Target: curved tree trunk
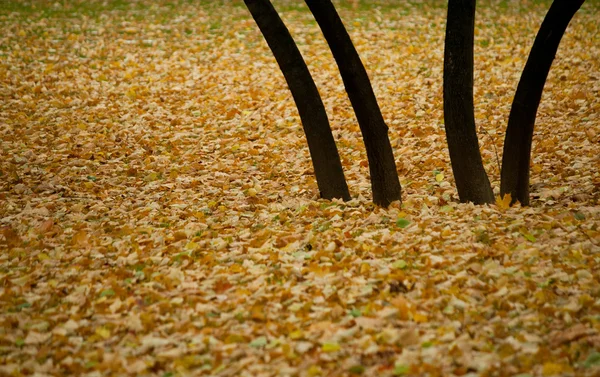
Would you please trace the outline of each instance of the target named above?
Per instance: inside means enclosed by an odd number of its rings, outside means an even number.
[[[348,95],[356,115],[363,137],[368,158],[374,204],[386,207],[393,201],[401,200],[401,188],[397,172],[392,148],[388,136],[388,128],[385,123],[379,107],[366,71],[344,25],[330,0],[305,0],[320,27],[336,61]]]
[[[448,9],[445,42],[443,82],[444,116],[445,128],[452,168],[459,196],[461,202],[472,202],[476,204],[493,203],[494,197],[490,183],[482,162],[475,125],[473,98],[473,56],[474,28],[476,0],[449,0]]]
[[[523,205],[529,205],[529,170],[532,140],[536,115],[546,80],[562,37],[571,19],[585,0],[554,0],[539,30],[534,42],[517,88],[510,114],[504,144],[501,174],[501,195],[510,194],[513,202],[519,201]]]
[[[344,176],[341,163],[323,103],[310,73],[295,43],[288,30],[269,0],[243,0],[262,33],[274,56],[284,76],[292,94],[298,110],[306,136],[320,194],[324,199],[341,198],[347,201],[351,199]]]

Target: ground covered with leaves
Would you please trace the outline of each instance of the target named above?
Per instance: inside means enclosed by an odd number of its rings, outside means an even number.
[[[326,105],[353,199],[349,202],[320,200],[300,122],[284,79],[252,19],[240,1],[173,2],[144,0],[133,2],[2,2],[0,15],[0,375],[265,376],[507,376],[598,375],[600,369],[600,40],[597,2],[587,2],[573,20],[563,40],[547,82],[537,121],[533,147],[532,207],[458,204],[444,135],[441,91],[445,4],[336,3],[367,68],[387,122],[403,190],[403,201],[385,209],[372,206],[366,157],[359,130],[332,57],[313,19],[300,2],[275,2],[305,56]],[[482,154],[493,185],[499,186],[498,161],[511,100],[533,39],[549,4],[525,2],[480,2],[477,15],[475,49],[475,102]]]

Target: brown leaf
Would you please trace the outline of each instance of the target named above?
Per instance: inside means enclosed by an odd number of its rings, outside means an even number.
[[[9,226],[7,226],[2,228],[2,232],[9,248],[20,246],[22,242],[21,238],[15,230]]]
[[[555,332],[551,334],[549,342],[552,347],[556,347],[562,344],[569,343],[579,339],[598,334],[597,330],[590,328],[583,324],[577,324],[565,330]]]

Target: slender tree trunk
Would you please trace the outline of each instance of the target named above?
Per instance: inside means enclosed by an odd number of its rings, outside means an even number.
[[[536,115],[546,80],[562,37],[571,19],[585,0],[554,0],[538,32],[521,76],[511,108],[504,144],[501,174],[501,195],[510,194],[513,202],[519,201],[523,205],[529,205],[529,168],[533,133]]]
[[[445,42],[443,84],[444,116],[446,134],[453,173],[456,183],[459,196],[461,202],[472,202],[476,204],[492,203],[494,199],[493,192],[482,162],[475,125],[473,98],[473,56],[474,28],[476,0],[449,0],[448,9]]]
[[[343,23],[330,0],[305,0],[305,1],[320,27],[336,61],[348,95],[356,115],[363,137],[368,158],[374,203],[386,207],[393,201],[401,199],[401,188],[397,172],[392,148],[388,136],[388,128],[383,118],[366,71]]]
[[[269,0],[243,0],[253,17],[271,50],[284,76],[292,94],[297,107],[306,136],[319,190],[321,197],[326,199],[339,198],[350,200],[350,196],[344,176],[340,159],[331,130],[324,106],[316,86],[299,50],[285,25]]]

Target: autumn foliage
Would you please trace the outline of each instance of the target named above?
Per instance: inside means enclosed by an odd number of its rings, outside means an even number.
[[[509,206],[513,197],[496,195],[495,205],[459,204],[443,127],[442,77],[446,3],[335,2],[368,73],[388,128],[404,200],[383,208],[372,205],[367,152],[336,64],[314,18],[301,2],[281,2],[276,6],[305,59],[323,100],[352,198],[348,201],[321,199],[298,111],[273,55],[242,2],[109,1],[5,2],[0,6],[0,364],[0,376],[56,376],[276,376],[434,376],[467,375],[596,376],[600,362],[600,263],[599,159],[600,153],[600,53],[596,2],[586,2],[570,23],[548,76],[536,122],[532,145],[530,207]],[[482,161],[493,187],[499,187],[499,164],[510,105],[533,40],[549,5],[535,2],[488,3],[478,6],[474,38],[474,108]]]

